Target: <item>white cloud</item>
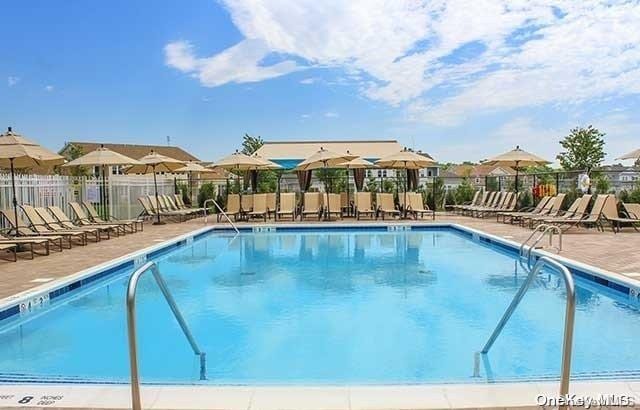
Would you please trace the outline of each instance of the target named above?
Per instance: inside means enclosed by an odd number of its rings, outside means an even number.
[[[256,82],[290,73],[299,69],[298,65],[292,61],[283,61],[269,65],[262,65],[262,61],[272,53],[262,40],[244,40],[239,43],[226,49],[220,53],[208,58],[199,58],[195,56],[195,49],[191,44],[185,41],[181,41],[170,43],[165,47],[166,64],[179,70],[193,75],[198,78],[204,86],[213,87],[229,83],[239,83]]]
[[[311,67],[340,67],[347,73],[345,80],[354,85],[367,98],[407,108],[410,119],[440,125],[457,125],[473,114],[510,110],[515,108],[551,104],[571,105],[593,100],[640,93],[640,2],[620,0],[531,0],[397,0],[356,0],[325,3],[314,0],[300,0],[294,3],[283,0],[222,0],[244,40],[208,58],[196,57],[194,47],[183,40],[165,46],[166,64],[197,77],[204,86],[260,81]],[[264,60],[278,55],[277,63],[265,65]]]
[[[302,114],[299,116],[303,119],[306,119],[311,118],[311,115],[309,114]]]
[[[54,86],[52,85],[46,85],[44,88],[45,91],[50,92],[54,91]]]
[[[12,87],[17,84],[20,80],[20,78],[16,76],[8,76],[7,79],[7,85],[10,87]]]
[[[327,118],[335,118],[339,117],[339,114],[337,112],[329,111],[323,114]]]
[[[307,85],[316,83],[319,79],[316,77],[308,77],[310,78],[306,78],[299,81],[300,84],[304,84]]]

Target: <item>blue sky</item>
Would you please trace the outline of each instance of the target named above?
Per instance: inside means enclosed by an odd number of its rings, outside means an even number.
[[[233,1],[191,0],[187,2],[156,0],[89,2],[78,0],[3,1],[0,31],[0,127],[13,126],[17,131],[55,150],[68,140],[164,144],[168,134],[173,144],[183,146],[204,160],[214,160],[237,148],[245,131],[268,140],[323,139],[398,139],[404,145],[427,151],[441,161],[477,160],[511,149],[515,144],[552,160],[559,149],[558,140],[574,126],[592,124],[607,133],[608,160],[640,146],[640,3],[636,1],[472,1],[405,1],[359,0],[324,3],[311,0],[239,0]]]

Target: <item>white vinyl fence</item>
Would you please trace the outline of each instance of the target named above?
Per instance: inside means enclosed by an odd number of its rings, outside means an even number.
[[[101,178],[87,177],[79,177],[56,175],[38,175],[16,174],[15,181],[18,204],[26,204],[43,207],[56,205],[62,208],[68,216],[72,216],[68,203],[72,201],[86,201],[90,202],[100,209],[102,182]],[[119,218],[126,219],[136,217],[142,209],[137,199],[141,196],[154,194],[153,175],[111,175],[107,180],[106,190],[108,195],[109,214]],[[12,201],[11,174],[0,173],[0,209],[13,209]],[[185,182],[183,176],[169,176],[157,175],[159,194],[173,194],[175,190],[175,177],[180,184]]]

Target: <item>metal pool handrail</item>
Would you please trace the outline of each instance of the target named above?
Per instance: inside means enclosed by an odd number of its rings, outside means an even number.
[[[211,202],[215,205],[219,212],[224,215],[224,216],[235,231],[236,233],[240,233],[236,226],[225,212],[214,199],[206,199],[203,205],[204,211],[203,209],[204,215],[204,222],[206,225],[207,221],[207,203]]]
[[[200,350],[195,340],[175,302],[155,262],[148,262],[133,273],[128,282],[126,298],[127,322],[129,355],[131,378],[132,410],[141,410],[140,384],[139,377],[136,326],[136,317],[135,313],[136,303],[136,291],[139,278],[150,269],[156,282],[189,343],[195,354],[199,356],[200,360],[200,380],[206,380],[206,354]]]
[[[507,309],[490,337],[482,349],[481,353],[486,355],[512,315],[536,276],[545,265],[554,268],[562,274],[566,290],[566,295],[567,299],[566,303],[562,358],[561,371],[560,395],[564,396],[568,394],[570,378],[570,373],[575,312],[576,299],[574,282],[573,277],[566,266],[548,257],[541,257],[537,262],[516,294],[513,300]]]
[[[543,239],[545,235],[549,234],[549,246],[552,247],[553,245],[553,236],[554,232],[558,234],[558,246],[557,248],[558,252],[562,251],[562,230],[558,226],[549,224],[542,224],[537,226],[531,234],[521,245],[519,249],[519,254],[522,258],[525,254],[525,247],[530,240],[534,237],[537,232],[544,231],[534,241],[527,249],[527,262],[530,269],[531,267],[531,258],[532,252],[537,244]]]

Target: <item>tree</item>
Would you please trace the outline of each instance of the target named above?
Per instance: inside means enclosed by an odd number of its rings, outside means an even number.
[[[74,160],[84,155],[83,148],[75,145],[71,144],[68,151],[67,158],[70,161]],[[78,177],[89,176],[89,171],[86,167],[80,166],[75,167],[70,167],[69,173],[73,176]]]
[[[586,170],[588,174],[594,168],[599,166],[604,159],[605,155],[604,148],[605,142],[603,138],[606,135],[602,132],[590,125],[586,128],[578,127],[571,130],[569,135],[564,138],[560,143],[565,150],[556,157],[560,162],[561,166],[566,170]]]
[[[456,203],[461,204],[471,201],[473,197],[475,192],[474,188],[470,182],[469,178],[465,176],[462,181],[458,186],[455,191]]]
[[[258,149],[264,145],[263,139],[259,136],[252,136],[246,133],[243,137],[242,148],[242,153],[247,155],[251,155],[255,153]]]

